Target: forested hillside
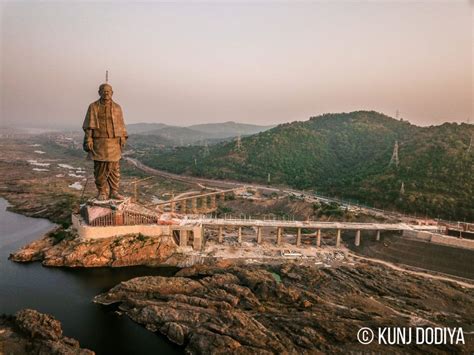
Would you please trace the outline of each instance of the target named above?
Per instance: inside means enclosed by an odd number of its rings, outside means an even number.
[[[241,139],[240,150],[235,141],[207,147],[185,147],[149,150],[139,158],[150,166],[175,172],[217,178],[287,185],[300,189],[313,189],[318,192],[340,197],[351,198],[383,208],[394,208],[409,213],[417,213],[429,216],[474,221],[474,147],[469,148],[471,138],[474,134],[474,125],[447,123],[439,126],[419,127],[402,120],[397,120],[373,111],[360,111],[350,113],[330,114],[314,117],[307,121],[284,124],[267,131]],[[390,163],[396,140],[399,144],[399,164]]]

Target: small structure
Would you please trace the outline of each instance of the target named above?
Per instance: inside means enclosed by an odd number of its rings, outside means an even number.
[[[100,201],[96,199],[89,200],[85,205],[81,206],[80,213],[84,221],[90,226],[102,227],[109,226],[135,225],[150,224],[159,224],[159,216],[154,212],[138,204],[132,203],[129,197],[124,200],[112,200]]]
[[[237,192],[243,189],[241,188],[233,188],[235,189],[220,190],[204,193],[196,194],[179,198],[173,198],[170,200],[152,204],[148,207],[154,207],[158,211],[162,212],[167,209],[171,212],[179,212],[183,214],[202,214],[214,212],[216,211],[218,206],[216,203],[225,201],[227,195],[233,195]]]
[[[87,239],[98,239],[123,236],[131,234],[141,234],[152,237],[171,236],[176,237],[177,246],[184,247],[191,246],[193,249],[200,250],[202,246],[203,237],[202,233],[203,229],[201,224],[195,221],[185,219],[183,215],[179,215],[174,213],[158,213],[143,206],[132,202],[129,197],[124,200],[110,200],[102,201],[95,199],[91,199],[85,204],[81,206],[79,213],[72,214],[72,223],[80,238]]]

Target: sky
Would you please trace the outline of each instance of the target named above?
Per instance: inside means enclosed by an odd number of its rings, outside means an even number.
[[[374,110],[395,117],[398,109],[400,117],[418,125],[436,125],[446,121],[474,122],[473,72],[474,66],[474,0],[422,1],[298,1],[195,2],[188,1],[154,2],[119,1],[113,2],[71,1],[0,1],[0,70],[1,126],[80,128],[88,105],[98,98],[97,88],[105,79],[105,71],[109,70],[109,81],[114,89],[114,100],[122,106],[126,123],[157,122],[182,126],[200,123],[232,121],[265,125],[302,120],[324,113]]]

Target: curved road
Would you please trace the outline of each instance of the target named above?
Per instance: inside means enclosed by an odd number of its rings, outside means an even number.
[[[302,196],[309,202],[315,202],[320,201],[337,203],[344,207],[350,208],[355,206],[362,212],[373,215],[391,218],[397,218],[403,220],[409,219],[413,221],[413,217],[404,215],[396,212],[387,211],[358,205],[353,203],[349,204],[345,201],[315,194],[310,194],[306,192],[285,187],[271,187],[259,184],[245,183],[235,181],[223,180],[218,180],[180,175],[152,168],[142,163],[136,159],[128,157],[124,157],[125,160],[139,169],[149,174],[163,177],[174,180],[198,185],[201,187],[208,188],[203,184],[207,184],[215,187],[232,189],[241,187],[257,189],[265,191],[297,195]],[[424,219],[418,219],[416,220],[424,221]]]

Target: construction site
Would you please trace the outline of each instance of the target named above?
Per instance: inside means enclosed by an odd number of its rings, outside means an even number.
[[[178,247],[183,249],[202,252],[232,247],[234,251],[241,249],[237,254],[241,256],[245,255],[244,251],[251,251],[249,255],[254,256],[266,250],[278,251],[280,255],[296,257],[313,253],[324,248],[341,249],[342,235],[351,236],[349,243],[359,247],[363,238],[380,241],[383,233],[438,244],[470,249],[474,249],[474,240],[447,236],[449,230],[447,226],[435,223],[376,223],[284,220],[272,219],[258,219],[247,216],[241,218],[216,216],[214,212],[218,209],[218,204],[225,201],[226,197],[234,199],[248,197],[245,187],[200,193],[185,193],[169,200],[145,206],[138,203],[131,198],[120,201],[115,200],[103,201],[90,200],[81,206],[80,212],[72,215],[73,225],[81,239],[98,239],[137,234],[157,238],[171,236]]]

